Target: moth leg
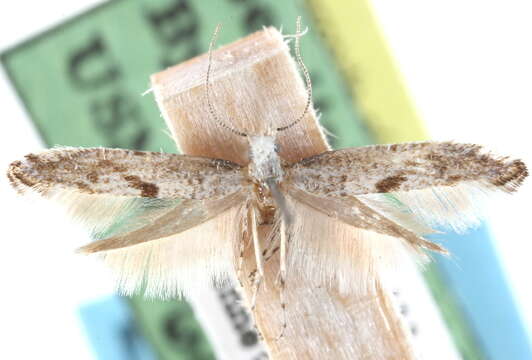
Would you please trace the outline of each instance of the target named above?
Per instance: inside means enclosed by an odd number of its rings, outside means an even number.
[[[269,260],[273,258],[273,256],[281,249],[279,248],[281,247],[277,246],[276,247],[272,249],[268,254],[268,251],[265,255],[264,262],[265,264],[268,263]]]
[[[287,325],[286,304],[285,294],[286,276],[287,271],[286,260],[286,251],[288,238],[286,228],[286,224],[284,220],[285,219],[281,219],[280,226],[280,270],[279,274],[280,296],[280,300],[283,316],[283,322],[281,327],[281,331],[277,339],[278,340],[282,338],[286,329]]]
[[[241,279],[243,262],[244,258],[244,253],[245,249],[244,242],[245,237],[243,236],[240,242],[239,247],[239,254],[237,270],[237,277],[239,280]]]
[[[254,277],[254,288],[251,303],[251,308],[254,309],[256,304],[256,297],[258,292],[264,275],[264,271],[262,259],[262,253],[259,240],[258,232],[257,217],[255,207],[251,205],[250,209],[251,225],[251,229],[256,260],[257,270]]]
[[[280,250],[279,243],[279,237],[277,236],[270,236],[270,240],[267,246],[263,252],[263,263],[265,264]],[[275,232],[276,228],[274,227],[273,231]]]
[[[239,253],[237,269],[237,279],[240,281],[242,274],[242,270],[244,258],[245,246],[245,241],[248,237],[249,231],[248,217],[246,215],[243,220],[242,231],[241,237],[239,245]],[[249,213],[249,205],[246,205],[246,213]]]

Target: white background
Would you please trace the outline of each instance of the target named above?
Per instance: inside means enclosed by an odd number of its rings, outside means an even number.
[[[522,158],[532,167],[532,148],[529,122],[532,118],[531,96],[532,92],[532,1],[448,1],[406,0],[400,1],[372,0],[376,14],[419,112],[434,139],[463,141],[484,144],[500,153]],[[68,224],[57,210],[39,202],[28,202],[18,197],[9,189],[5,176],[0,176],[0,193],[2,217],[0,259],[2,294],[0,298],[0,329],[2,340],[0,358],[20,358],[47,357],[84,359],[92,356],[81,329],[77,310],[80,304],[113,291],[106,272],[97,262],[72,254],[72,250],[86,239],[83,230]],[[530,234],[525,230],[530,218],[528,206],[532,195],[531,185],[527,183],[517,195],[495,204],[490,210],[490,222],[509,279],[528,324],[532,324],[532,290],[529,284],[532,271]],[[96,0],[63,0],[43,1],[18,0],[0,2],[0,50],[10,46],[96,4]],[[3,73],[0,77],[0,145],[0,168],[5,170],[10,162],[40,147],[41,143]],[[50,234],[62,234],[57,239]]]

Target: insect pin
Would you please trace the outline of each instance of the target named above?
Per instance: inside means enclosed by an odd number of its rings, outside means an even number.
[[[7,175],[12,185],[21,192],[34,191],[45,197],[64,203],[72,215],[88,225],[96,239],[79,250],[85,253],[100,253],[108,264],[117,270],[119,288],[127,295],[143,288],[148,295],[163,297],[177,296],[213,279],[220,281],[241,269],[244,246],[242,233],[249,234],[255,257],[253,306],[264,275],[264,262],[279,252],[279,280],[281,303],[285,307],[284,291],[290,272],[302,273],[316,284],[337,287],[343,294],[370,288],[379,268],[399,252],[409,252],[423,256],[424,249],[446,253],[443,247],[424,238],[434,228],[447,227],[459,231],[478,223],[477,200],[494,192],[513,193],[528,175],[524,162],[493,155],[478,145],[449,142],[424,142],[370,146],[328,151],[293,163],[283,160],[277,141],[277,134],[297,126],[308,113],[311,105],[312,91],[310,77],[300,55],[301,24],[298,17],[295,39],[295,55],[307,84],[307,101],[299,117],[261,134],[250,134],[229,125],[218,116],[211,101],[210,78],[213,46],[220,28],[218,26],[209,47],[209,59],[205,82],[205,94],[210,114],[216,124],[237,136],[246,138],[249,145],[249,164],[241,165],[227,160],[185,155],[102,148],[57,148],[30,155],[11,164]],[[259,231],[260,225],[270,225],[270,243],[262,250]],[[222,225],[214,226],[211,219],[224,218]]]

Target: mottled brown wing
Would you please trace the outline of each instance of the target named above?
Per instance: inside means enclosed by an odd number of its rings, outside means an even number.
[[[13,186],[22,190],[31,188],[45,194],[60,191],[74,191],[86,194],[101,194],[115,196],[159,198],[204,199],[222,198],[241,189],[243,178],[240,165],[223,160],[163,153],[134,151],[118,149],[94,148],[79,149],[75,148],[57,148],[37,154],[28,154],[23,161],[15,161],[10,165],[8,176]]]
[[[303,160],[290,166],[285,170],[289,185],[318,197],[347,198],[355,196],[382,213],[392,213],[403,217],[410,215],[432,227],[444,226],[460,231],[479,223],[478,201],[493,191],[514,192],[528,175],[526,166],[522,161],[495,156],[485,151],[478,145],[447,142],[420,142],[389,145],[380,145],[345,149],[323,153]]]
[[[526,167],[522,161],[499,157],[483,152],[481,147],[477,145],[446,142],[421,142],[401,144],[368,146],[331,151],[302,160],[287,170],[294,184],[299,188],[316,195],[340,197],[344,196],[419,190],[440,186],[452,186],[469,181],[479,182],[513,192],[527,175]]]

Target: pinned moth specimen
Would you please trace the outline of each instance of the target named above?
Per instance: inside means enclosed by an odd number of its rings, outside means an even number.
[[[153,296],[171,297],[185,293],[213,278],[220,280],[240,269],[239,259],[245,246],[253,246],[257,268],[253,280],[258,292],[264,272],[263,263],[275,255],[280,257],[279,286],[283,289],[290,272],[304,273],[318,284],[330,284],[347,293],[369,284],[382,264],[392,261],[396,252],[407,251],[423,256],[425,250],[446,252],[441,246],[422,237],[434,228],[449,227],[457,231],[478,223],[476,204],[480,198],[495,192],[513,193],[528,175],[523,161],[493,155],[477,145],[448,142],[425,142],[361,147],[329,151],[292,164],[282,159],[276,139],[278,134],[298,125],[310,109],[312,96],[310,78],[299,54],[299,20],[295,52],[307,84],[308,99],[300,116],[260,134],[254,134],[232,127],[215,112],[211,99],[209,78],[214,38],[211,43],[205,85],[206,102],[213,120],[222,128],[249,142],[249,164],[238,164],[227,160],[152,152],[99,148],[56,148],[13,162],[7,171],[10,182],[19,191],[34,191],[45,197],[66,204],[71,214],[90,227],[96,239],[79,250],[85,253],[98,253],[117,271],[119,289],[128,294],[141,289]],[[259,240],[258,227],[265,224],[272,225],[264,250]],[[251,244],[243,244],[244,234],[250,235]],[[210,220],[222,217],[223,221],[214,223]],[[360,282],[352,281],[354,272]]]

